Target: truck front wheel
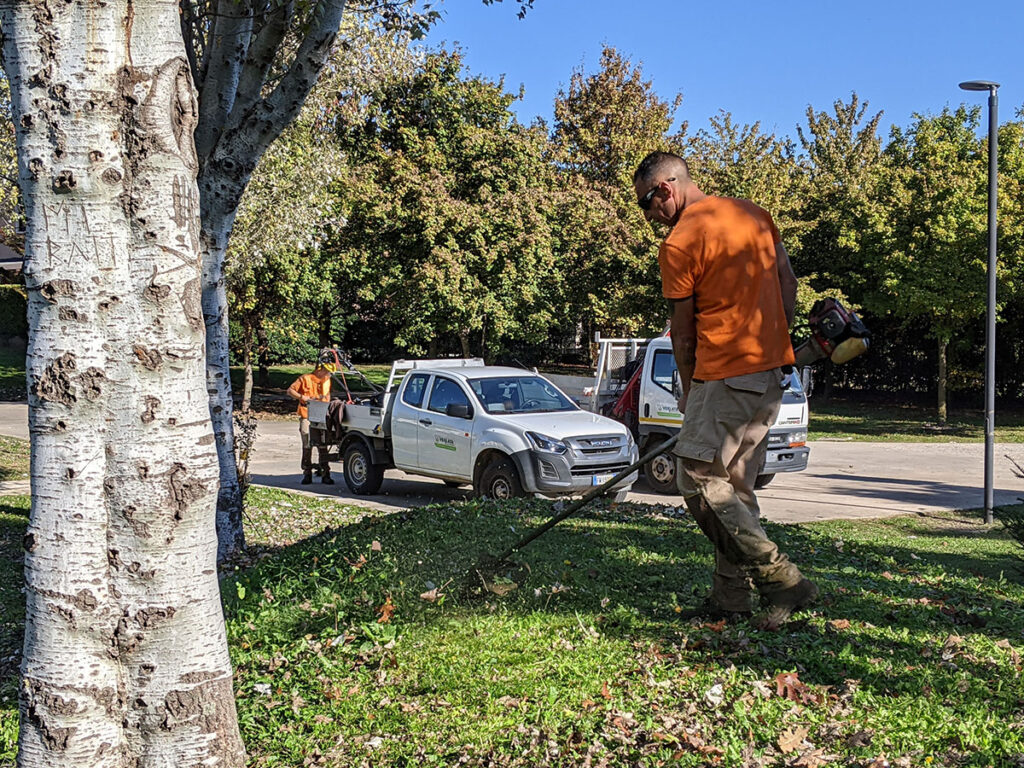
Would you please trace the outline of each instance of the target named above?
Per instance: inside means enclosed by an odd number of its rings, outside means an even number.
[[[370,495],[376,493],[380,488],[383,481],[383,469],[378,465],[374,465],[372,454],[365,444],[357,441],[345,448],[343,470],[346,484],[351,492],[358,495]]]
[[[677,494],[678,490],[675,475],[676,470],[674,456],[670,453],[664,453],[657,456],[645,464],[643,469],[648,483],[655,492],[666,494]]]
[[[507,458],[493,460],[482,472],[477,493],[480,497],[495,499],[507,499],[520,497],[524,494],[517,470],[512,461]]]
[[[772,481],[776,474],[772,473],[770,474],[762,474],[757,476],[755,482],[754,489],[761,489],[765,487]]]

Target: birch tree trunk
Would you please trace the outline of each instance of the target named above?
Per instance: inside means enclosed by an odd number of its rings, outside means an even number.
[[[219,467],[206,393],[196,154],[192,138],[198,109],[183,45],[177,0],[59,0],[0,0],[4,64],[12,86],[21,185],[28,221],[25,270],[30,324],[28,363],[32,506],[25,543],[26,621],[20,702],[19,767],[60,768],[242,766],[245,762],[232,693],[232,675],[218,590],[214,517]]]
[[[199,113],[195,136],[199,167],[203,261],[202,302],[207,334],[207,382],[209,409],[219,458],[220,484],[217,508],[219,559],[224,560],[244,548],[242,497],[234,451],[233,406],[229,369],[228,308],[225,286],[225,257],[237,207],[254,168],[264,152],[297,115],[329,57],[346,5],[345,0],[316,0],[308,3],[252,4],[229,0],[211,0],[199,3],[182,3],[180,22],[194,79],[199,89]],[[282,50],[294,53],[283,75],[273,67]]]

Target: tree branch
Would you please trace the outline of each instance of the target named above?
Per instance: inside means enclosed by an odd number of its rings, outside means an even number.
[[[218,153],[223,156],[245,152],[245,165],[254,164],[270,144],[297,115],[317,80],[330,55],[346,5],[346,0],[321,0],[311,12],[309,29],[304,36],[290,67],[270,94],[244,111],[233,110],[223,136],[229,137],[230,146],[220,146]],[[235,162],[243,163],[239,156]]]
[[[247,113],[260,98],[279,48],[284,40],[294,16],[295,4],[292,0],[267,14],[250,46],[241,72],[237,95],[232,111],[237,114]]]
[[[253,9],[250,0],[216,0],[212,23],[208,27],[201,78],[198,83],[200,112],[195,137],[197,154],[202,168],[217,145],[221,127],[227,123],[235,102],[240,74],[253,33]],[[242,12],[225,13],[228,4]]]

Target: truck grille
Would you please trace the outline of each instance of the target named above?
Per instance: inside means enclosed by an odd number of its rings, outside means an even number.
[[[599,474],[616,474],[629,466],[629,463],[613,463],[611,464],[605,464],[591,465],[583,467],[573,467],[570,471],[572,476],[577,477],[591,476]]]
[[[622,449],[623,440],[622,436],[599,436],[576,439],[577,449],[581,454],[589,456],[618,453]]]

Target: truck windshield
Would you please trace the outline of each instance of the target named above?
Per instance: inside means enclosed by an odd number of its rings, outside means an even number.
[[[475,395],[485,410],[490,413],[526,413],[572,411],[578,410],[577,406],[562,394],[548,381],[538,376],[514,376],[505,378],[492,378],[470,379],[469,383]]]

